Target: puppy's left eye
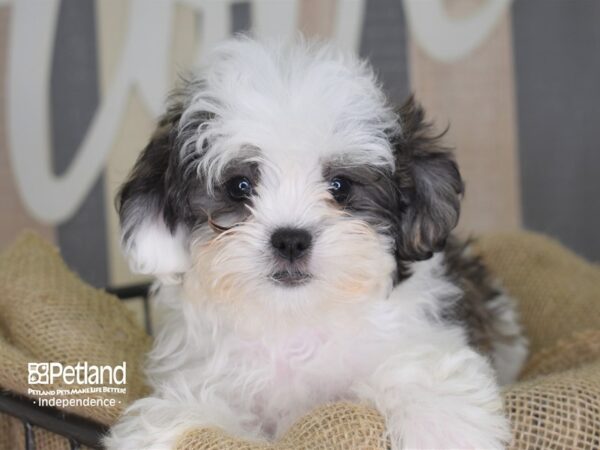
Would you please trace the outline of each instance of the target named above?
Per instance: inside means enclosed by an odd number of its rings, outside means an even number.
[[[329,189],[334,198],[338,202],[342,202],[346,200],[349,196],[352,184],[351,181],[344,177],[339,176],[332,178],[329,184]]]
[[[245,199],[250,197],[252,193],[252,185],[249,179],[243,176],[236,176],[226,181],[226,190],[228,195],[232,200],[237,201],[241,201]]]

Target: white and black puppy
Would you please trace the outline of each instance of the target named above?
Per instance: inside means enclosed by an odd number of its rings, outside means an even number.
[[[384,415],[392,449],[503,449],[510,435],[497,386],[516,377],[527,351],[510,299],[491,282],[483,266],[449,235],[457,223],[463,183],[451,153],[439,143],[419,106],[411,99],[399,110],[389,105],[369,65],[329,47],[300,42],[290,46],[264,45],[243,37],[224,43],[212,53],[205,68],[173,95],[153,137],[139,158],[118,199],[125,250],[135,271],[155,275],[160,282],[157,298],[167,311],[150,356],[147,374],[154,390],[151,396],[134,403],[105,440],[110,449],[169,449],[183,432],[196,427],[217,426],[238,437],[273,440],[282,435],[294,421],[320,404],[341,400],[369,402]]]

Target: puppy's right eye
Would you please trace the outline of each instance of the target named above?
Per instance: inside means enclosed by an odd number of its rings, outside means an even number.
[[[252,185],[250,181],[247,177],[241,176],[235,176],[227,181],[225,185],[227,194],[229,198],[235,201],[242,201],[250,197],[252,193]]]

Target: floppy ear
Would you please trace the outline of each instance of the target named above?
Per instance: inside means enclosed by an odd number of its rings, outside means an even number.
[[[397,238],[397,251],[403,260],[421,260],[430,258],[434,252],[443,249],[447,238],[459,220],[460,202],[464,187],[457,165],[450,150],[440,145],[439,140],[443,134],[435,134],[430,123],[425,121],[423,109],[411,97],[399,111],[400,132],[394,143],[394,148],[396,159],[396,177],[400,192],[402,216],[400,227],[400,234]]]
[[[161,119],[150,141],[138,158],[132,171],[117,195],[116,202],[122,230],[122,247],[128,259],[131,270],[138,273],[154,275],[167,280],[178,274],[186,271],[190,264],[188,242],[189,234],[193,221],[189,214],[189,208],[185,208],[190,188],[190,174],[185,172],[179,147],[178,125],[183,109],[182,103],[174,103]]]

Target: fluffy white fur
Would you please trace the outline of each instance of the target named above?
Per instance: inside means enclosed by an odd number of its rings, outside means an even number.
[[[184,229],[178,228],[172,235],[168,230],[164,222],[158,219],[144,221],[135,232],[135,237],[124,250],[128,256],[129,266],[132,271],[140,274],[153,275],[165,282],[169,282],[177,274],[183,273],[190,268],[190,257],[187,248],[186,235]]]
[[[168,316],[150,356],[149,378],[157,389],[152,396],[135,402],[122,421],[113,428],[107,447],[123,449],[169,449],[182,433],[195,427],[218,426],[235,435],[253,439],[278,437],[295,420],[319,404],[342,399],[372,402],[386,417],[394,449],[501,449],[509,436],[494,375],[486,360],[469,348],[462,330],[433,324],[429,318],[436,315],[437,296],[458,290],[441,277],[440,257],[415,265],[415,275],[381,299],[344,306],[344,315],[304,317],[294,314],[298,322],[291,328],[271,327],[277,313],[261,317],[245,331],[240,324],[222,323],[213,307],[205,304],[205,309],[180,297],[183,293],[178,286],[161,292],[168,306]],[[262,319],[268,322],[259,330]]]
[[[208,175],[208,181],[218,178],[227,163],[240,155],[240,149],[250,147],[259,149],[265,160],[277,168],[292,162],[304,166],[317,158],[322,160],[330,155],[342,155],[356,163],[379,164],[393,166],[387,130],[396,127],[395,116],[388,107],[371,69],[367,64],[327,46],[317,46],[306,43],[294,46],[274,45],[259,45],[251,40],[234,40],[220,46],[209,57],[206,70],[200,74],[199,83],[206,86],[195,94],[181,121],[181,128],[185,130],[190,119],[198,112],[215,114],[209,126],[201,126],[182,149],[191,144],[201,154],[204,142],[211,142],[198,167]]]
[[[522,331],[515,309],[516,305],[513,299],[502,293],[489,302],[488,306],[494,313],[494,328],[504,336],[509,336],[512,338],[507,342],[496,340],[492,342],[493,349],[491,354],[493,365],[496,370],[496,376],[500,385],[505,385],[514,381],[519,374],[527,358],[529,345],[527,339],[523,336]]]
[[[323,164],[332,159],[393,167],[394,161],[386,134],[396,121],[367,65],[328,49],[268,47],[246,40],[227,43],[213,54],[180,124],[183,133],[195,111],[209,111],[215,118],[192,132],[186,144],[203,152],[203,142],[211,142],[196,169],[214,183],[229,162],[240,157],[261,162],[261,177],[248,219],[220,235],[204,225],[185,237],[178,231],[173,237],[161,224],[145,224],[133,233],[133,267],[160,275],[179,275],[181,283],[160,288],[157,300],[165,309],[164,322],[149,357],[148,376],[154,391],[150,397],[135,401],[105,440],[109,450],[169,450],[181,434],[194,427],[218,426],[235,435],[253,439],[272,439],[282,435],[295,420],[319,404],[343,399],[370,402],[384,414],[393,449],[502,449],[509,438],[509,427],[503,415],[499,391],[490,362],[469,347],[464,329],[441,320],[441,298],[460,298],[461,291],[445,277],[442,255],[412,265],[413,275],[394,287],[392,281],[395,268],[391,240],[365,222],[332,206],[327,182],[322,177]],[[309,263],[313,279],[303,286],[282,287],[269,280],[273,262],[268,236],[281,225],[317,229]],[[498,361],[514,360],[509,349],[498,349]],[[516,371],[517,361],[502,378],[506,382]]]

